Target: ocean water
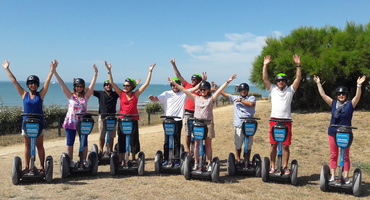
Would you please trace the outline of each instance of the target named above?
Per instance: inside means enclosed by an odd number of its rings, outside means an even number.
[[[0,81],[0,104],[3,106],[7,106],[11,107],[16,106],[22,106],[22,101],[20,96],[16,90],[13,84],[9,81]],[[50,86],[47,94],[44,100],[44,105],[48,106],[52,104],[59,105],[63,107],[67,107],[67,99],[62,91],[61,87],[58,82],[53,82]],[[171,89],[169,84],[150,84],[143,93],[139,96],[139,105],[145,105],[145,103],[149,102],[148,95],[159,95],[163,92]],[[96,97],[91,96],[88,103],[88,110],[98,110],[98,101]],[[267,90],[262,90],[256,87],[257,86],[250,85],[250,92],[260,93],[263,97],[267,97],[269,94]],[[230,85],[224,90],[228,93],[235,93],[235,85]],[[96,83],[95,90],[103,90],[103,83]],[[72,90],[73,82],[67,82],[66,85]],[[27,88],[24,82],[20,82],[22,87]],[[117,85],[121,86],[124,84],[119,82]],[[139,85],[137,88],[141,86]]]

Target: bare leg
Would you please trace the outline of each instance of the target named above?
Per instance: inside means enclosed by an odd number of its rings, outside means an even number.
[[[72,159],[73,161],[73,146],[67,146],[67,153],[69,156],[71,161]]]
[[[237,149],[235,150],[236,154],[236,161],[240,162],[241,158],[240,160],[241,150],[242,149]]]
[[[190,134],[189,136],[187,135],[185,139],[186,146],[186,150],[185,151],[190,153],[190,148],[191,138]]]
[[[25,148],[24,152],[25,162],[25,169],[29,169],[30,157],[31,157],[30,154],[30,138],[26,136],[24,136],[24,140]]]
[[[270,167],[274,169],[275,169],[275,165],[277,152],[277,144],[271,144],[270,149],[270,161],[271,159],[270,163]]]
[[[43,136],[39,136],[36,141],[37,151],[38,149],[38,154],[40,162],[40,169],[44,169],[45,153],[44,147],[43,144]]]
[[[289,145],[283,145],[283,159],[282,157],[283,164],[282,162],[283,166],[283,169],[288,168],[287,165],[288,167],[289,156],[290,158],[290,152]]]
[[[208,138],[208,136],[205,140],[205,145],[207,158],[209,165],[212,161],[212,138]]]

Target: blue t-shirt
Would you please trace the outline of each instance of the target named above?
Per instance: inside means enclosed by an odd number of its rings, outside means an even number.
[[[330,125],[335,124],[342,125],[346,125],[351,126],[351,123],[354,109],[351,101],[347,101],[344,106],[343,108],[337,108],[337,105],[338,101],[333,99],[331,108],[332,108],[331,112],[332,114],[330,123],[329,127],[328,128],[328,134],[334,136],[335,132],[338,127],[331,127]]]
[[[24,113],[32,113],[43,114],[43,108],[42,110],[43,105],[43,101],[40,96],[39,92],[36,92],[36,93],[33,99],[30,99],[30,95],[29,92],[27,92],[23,100],[23,105]],[[41,131],[43,129],[45,129],[44,119],[45,118],[41,116],[37,116],[41,121],[42,122],[40,127]],[[23,130],[23,122],[30,116],[23,116],[22,127]]]
[[[237,95],[229,95],[229,100],[235,102],[233,103],[234,107],[234,126],[240,128],[241,128],[244,119],[240,119],[240,117],[254,117],[256,101],[255,96],[246,96],[245,99],[243,98],[243,101],[247,101],[255,103],[254,104],[254,106],[245,106],[243,103],[239,102],[233,100],[236,99],[241,99],[242,97],[243,96]]]

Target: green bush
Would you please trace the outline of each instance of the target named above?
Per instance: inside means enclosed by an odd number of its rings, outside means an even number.
[[[155,102],[150,102],[152,103],[148,103],[145,105],[145,109],[148,114],[154,114],[158,112],[162,112],[163,110],[163,105],[159,103]]]

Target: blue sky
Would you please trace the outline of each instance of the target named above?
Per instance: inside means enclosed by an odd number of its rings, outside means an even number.
[[[58,72],[67,83],[75,77],[80,77],[89,82],[93,75],[93,63],[97,64],[99,69],[98,82],[103,82],[107,77],[107,71],[104,65],[104,59],[112,63],[112,71],[115,82],[121,83],[128,77],[146,79],[149,65],[154,62],[158,64],[153,72],[152,83],[166,83],[167,77],[174,77],[173,69],[169,61],[173,56],[181,73],[188,81],[192,74],[206,71],[210,80],[221,84],[235,72],[239,76],[233,83],[248,82],[252,61],[261,52],[266,37],[271,36],[279,37],[289,34],[291,30],[303,26],[322,27],[328,25],[344,28],[348,20],[359,24],[368,24],[370,18],[369,11],[370,1],[364,0],[289,1],[277,0],[258,1],[254,0],[237,1],[233,0],[189,0],[185,1],[155,0],[148,1],[108,0],[104,1],[90,0],[34,0],[30,1],[14,0],[0,0],[1,6],[0,25],[1,29],[0,46],[0,59],[1,63],[6,59],[11,61],[10,67],[18,80],[25,80],[29,74],[36,74],[44,81],[49,70],[50,61],[55,58],[59,61]],[[0,80],[9,80],[5,72],[0,72]]]

